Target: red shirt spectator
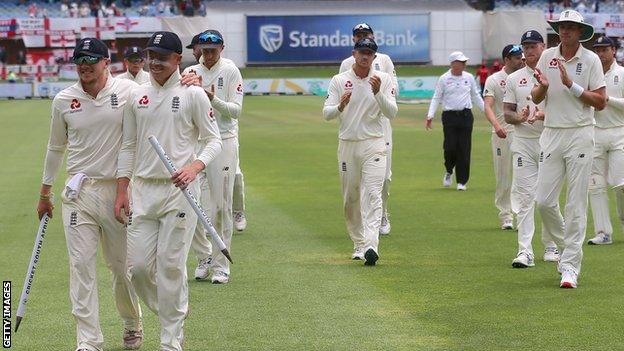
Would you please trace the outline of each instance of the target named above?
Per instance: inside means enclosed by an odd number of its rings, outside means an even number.
[[[490,75],[495,73],[501,70],[502,68],[502,67],[498,59],[495,59],[493,62],[492,66],[490,70]]]
[[[481,88],[482,93],[484,88],[488,75],[489,77],[489,71],[484,61],[476,72],[477,77],[479,78],[479,81]]]

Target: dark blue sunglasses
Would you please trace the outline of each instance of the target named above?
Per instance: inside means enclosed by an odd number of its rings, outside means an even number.
[[[202,44],[223,44],[223,39],[219,36],[215,34],[211,33],[202,33],[199,37],[199,43]]]

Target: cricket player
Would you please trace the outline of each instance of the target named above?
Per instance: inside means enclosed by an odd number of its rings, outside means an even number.
[[[506,122],[514,126],[514,135],[511,145],[513,171],[511,197],[511,208],[516,215],[518,234],[518,252],[511,265],[515,268],[525,268],[534,266],[534,252],[531,244],[535,230],[534,214],[535,210],[535,197],[540,151],[539,139],[543,131],[544,109],[544,103],[537,105],[531,101],[531,90],[534,84],[534,69],[545,47],[543,38],[539,32],[534,30],[529,30],[522,35],[521,40],[522,50],[526,59],[526,66],[510,74],[505,83],[506,90],[503,101],[503,108]],[[558,262],[559,258],[557,247],[551,233],[547,230],[546,226],[542,226],[542,242],[545,248],[543,260],[549,262]]]
[[[141,85],[133,90],[124,113],[122,148],[119,154],[117,176],[118,184],[115,214],[120,222],[125,222],[124,213],[130,213],[127,184],[133,176],[132,203],[132,216],[128,221],[128,261],[129,275],[139,296],[153,312],[157,314],[161,325],[160,350],[182,350],[184,320],[188,312],[188,291],[186,261],[197,222],[197,216],[179,188],[189,187],[192,193],[197,194],[199,186],[194,178],[221,152],[221,141],[209,99],[201,88],[195,86],[185,87],[180,84],[179,64],[181,60],[182,44],[176,33],[160,31],[153,34],[149,40],[146,49],[150,73],[151,84]],[[172,177],[147,140],[153,134],[159,141],[178,170]],[[195,155],[198,143],[205,146]]]
[[[498,210],[502,230],[513,230],[513,214],[511,208],[511,172],[512,168],[511,161],[512,157],[510,147],[513,140],[513,125],[506,123],[503,111],[503,98],[505,94],[505,86],[507,77],[512,73],[523,67],[521,46],[511,44],[504,47],[502,54],[504,65],[502,69],[487,78],[483,95],[485,111],[485,115],[492,126],[491,142],[495,177],[496,181],[495,204]]]
[[[67,171],[69,178],[62,192],[62,217],[70,263],[70,299],[72,303],[72,312],[77,324],[77,350],[103,350],[104,340],[99,322],[98,291],[96,281],[96,260],[98,243],[101,242],[105,261],[112,274],[113,291],[117,310],[124,322],[123,345],[125,349],[139,349],[143,340],[141,313],[138,298],[127,276],[126,260],[127,256],[126,229],[116,221],[113,210],[115,205],[117,156],[121,147],[123,110],[127,103],[131,90],[138,85],[128,80],[113,78],[108,70],[110,62],[108,49],[103,42],[95,38],[84,38],[75,47],[72,58],[77,68],[79,82],[63,90],[55,96],[52,105],[52,117],[38,211],[40,219],[45,212],[52,216],[51,190],[67,149]]]
[[[145,71],[143,69],[145,63],[143,56],[142,49],[136,46],[132,46],[127,49],[124,53],[124,63],[127,68],[127,71],[117,76],[117,78],[125,79],[129,79],[134,81],[140,85],[144,84],[149,82],[149,74]]]
[[[395,117],[398,111],[396,101],[393,77],[386,73],[372,69],[378,47],[373,39],[363,38],[356,43],[352,52],[355,61],[350,70],[334,76],[331,80],[326,101],[323,109],[324,119],[329,120],[337,118],[340,122],[339,135],[338,157],[342,188],[344,208],[348,231],[354,244],[352,259],[358,260],[365,259],[365,265],[375,265],[379,257],[379,230],[382,214],[382,190],[386,172],[387,148],[385,144],[382,116],[390,119]]]
[[[584,48],[581,43],[591,39],[594,31],[592,26],[584,22],[582,15],[574,10],[564,10],[557,21],[548,21],[561,40],[560,45],[544,50],[535,70],[536,84],[531,93],[533,101],[538,104],[545,100],[545,111],[544,130],[540,138],[541,151],[536,194],[536,202],[544,225],[553,236],[561,250],[559,269],[561,275],[560,288],[576,288],[582,260],[582,245],[585,238],[588,190],[594,147],[594,109],[599,110],[605,109],[606,101],[604,75],[601,62],[595,53]],[[559,210],[559,197],[565,178],[568,182],[565,213],[565,222]]]
[[[470,173],[471,137],[474,119],[471,111],[473,102],[484,112],[484,103],[473,75],[465,71],[466,63],[468,59],[462,52],[456,51],[449,54],[450,69],[439,78],[428,112],[425,123],[425,128],[429,131],[432,127],[432,122],[439,103],[443,104],[442,120],[444,135],[443,146],[446,172],[443,178],[443,185],[446,189],[452,184],[452,172],[456,171],[457,190],[466,191]]]
[[[392,127],[389,119],[383,116],[381,116],[385,142],[387,149],[387,163],[386,174],[382,191],[382,214],[380,230],[380,235],[386,235],[390,234],[391,227],[389,219],[388,209],[387,205],[389,196],[389,188],[392,174],[391,170],[393,142],[392,141]],[[398,83],[393,62],[389,56],[381,53],[377,53],[373,62],[373,70],[380,71],[390,74],[393,78],[393,83],[395,90],[395,94],[398,95]],[[353,27],[353,43],[365,38],[375,39],[373,29],[366,23],[360,23]],[[350,56],[342,61],[339,73],[345,72],[351,69],[355,61],[354,56]]]
[[[611,38],[604,36],[597,39],[593,45],[594,50],[600,59],[605,77],[607,101],[607,107],[602,111],[597,111],[595,117],[596,123],[594,131],[595,135],[595,147],[593,155],[593,163],[589,185],[589,196],[594,222],[595,236],[587,242],[591,245],[603,245],[612,243],[613,228],[610,220],[607,193],[607,184],[615,189],[617,209],[620,220],[624,223],[624,170],[624,68],[617,64],[615,58],[616,44]]]
[[[238,119],[242,110],[243,94],[243,81],[239,70],[231,60],[221,57],[221,53],[224,48],[224,41],[220,32],[216,30],[208,30],[200,34],[196,47],[200,49],[202,53],[199,64],[188,67],[183,74],[193,72],[202,78],[202,86],[214,109],[222,141],[222,151],[211,164],[206,167],[204,179],[205,183],[202,189],[202,198],[209,198],[210,215],[217,231],[221,236],[229,251],[230,250],[233,231],[233,200],[234,182],[238,160]],[[212,273],[211,282],[217,284],[223,284],[228,283],[230,275],[230,264],[227,258],[220,251],[214,253],[210,269]],[[205,234],[202,228],[196,231],[194,242],[204,240]],[[203,279],[203,271],[197,270],[196,278]],[[202,254],[205,249],[199,249],[198,256]],[[194,247],[204,246],[199,244],[193,244]]]
[[[186,46],[187,49],[191,49],[196,62],[199,62],[201,55],[201,51],[202,50],[195,46],[198,44],[199,36],[203,33],[199,33],[194,36],[193,37],[190,44]]]

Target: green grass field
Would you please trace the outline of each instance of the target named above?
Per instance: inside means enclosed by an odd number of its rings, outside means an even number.
[[[350,260],[352,245],[345,230],[336,160],[337,124],[322,121],[322,97],[246,97],[241,124],[241,162],[245,174],[249,229],[233,238],[232,254],[235,261],[230,284],[219,286],[192,280],[195,258],[189,258],[191,314],[186,323],[186,350],[598,350],[621,350],[623,346],[624,247],[621,228],[613,215],[616,242],[610,247],[586,247],[578,290],[560,290],[554,264],[536,260],[536,267],[522,271],[510,268],[516,252],[516,232],[501,232],[493,202],[494,183],[489,142],[490,132],[481,113],[476,114],[478,120],[473,137],[472,175],[467,192],[442,188],[442,131],[438,119],[430,133],[422,128],[426,105],[400,105],[399,117],[394,122],[394,150],[392,194],[390,204],[392,235],[381,238],[380,260],[374,268]],[[0,146],[3,169],[0,173],[0,277],[13,282],[13,314],[16,309],[37,226],[35,215],[48,130],[50,100],[29,101],[0,101]],[[46,238],[24,322],[13,338],[14,350],[72,350],[75,346],[75,327],[68,296],[68,259],[60,219],[55,215]],[[122,325],[111,297],[110,276],[100,257],[98,276],[101,318],[107,350],[121,350]],[[159,328],[157,318],[144,307],[145,342],[143,350],[158,350]],[[536,238],[536,253],[543,249]],[[57,194],[63,184],[56,182]]]

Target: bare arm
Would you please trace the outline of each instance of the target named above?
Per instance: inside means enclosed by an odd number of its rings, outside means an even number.
[[[585,90],[579,98],[584,104],[589,105],[593,107],[599,111],[603,110],[606,106],[606,90],[605,86],[600,88],[592,91]]]
[[[495,115],[493,107],[494,105],[494,96],[484,96],[484,109],[485,115],[491,125],[494,129],[496,134],[501,138],[506,138],[507,135],[505,130],[501,126],[498,121]]]
[[[527,121],[527,116],[524,115],[525,110],[522,111],[522,114],[517,112],[517,104],[513,103],[508,103],[504,102],[503,105],[504,116],[507,123],[517,125],[515,124],[520,124]]]

